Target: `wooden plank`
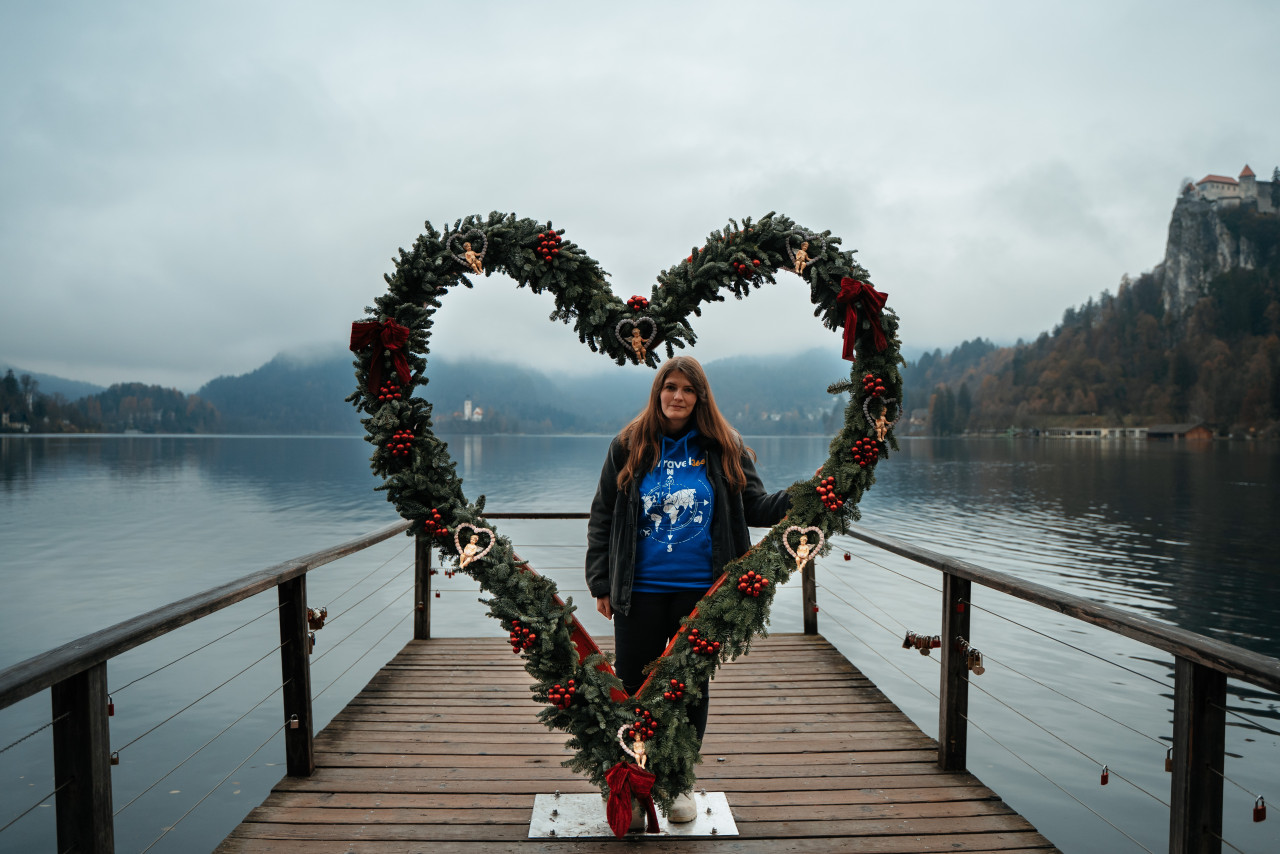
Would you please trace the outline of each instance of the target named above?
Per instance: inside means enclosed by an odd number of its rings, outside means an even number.
[[[568,734],[541,727],[521,662],[501,639],[411,642],[316,739],[317,772],[312,778],[286,778],[219,848],[218,852],[382,852],[617,851],[614,839],[550,842],[526,839],[534,795],[552,791],[597,793],[586,780],[562,767]],[[727,792],[742,836],[721,840],[645,840],[665,851],[818,852],[1052,851],[1052,846],[973,775],[938,770],[937,746],[820,636],[768,638],[746,661],[725,665],[712,691],[712,716],[698,773],[699,785]]]

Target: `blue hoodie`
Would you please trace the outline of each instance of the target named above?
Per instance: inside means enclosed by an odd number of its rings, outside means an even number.
[[[633,591],[651,593],[708,588],[712,581],[712,544],[710,528],[714,497],[707,475],[706,454],[698,440],[700,435],[695,428],[677,438],[663,437],[661,458],[640,482],[641,513],[637,535]]]

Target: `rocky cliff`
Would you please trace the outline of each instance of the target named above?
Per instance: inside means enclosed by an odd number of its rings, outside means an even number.
[[[1174,317],[1181,317],[1203,296],[1207,295],[1209,282],[1220,274],[1239,269],[1255,269],[1258,264],[1258,250],[1245,236],[1234,234],[1224,221],[1224,214],[1234,209],[1217,202],[1186,196],[1176,202],[1169,228],[1165,259],[1154,271],[1162,287],[1165,310]]]

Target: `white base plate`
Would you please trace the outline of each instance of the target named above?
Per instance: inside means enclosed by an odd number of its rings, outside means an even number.
[[[536,794],[528,837],[546,839],[614,838],[607,821],[604,801],[598,794]],[[738,830],[724,792],[693,792],[696,809],[694,820],[686,823],[669,823],[660,809],[658,813],[660,833],[648,835],[642,831],[629,833],[627,837],[707,837],[738,836]]]

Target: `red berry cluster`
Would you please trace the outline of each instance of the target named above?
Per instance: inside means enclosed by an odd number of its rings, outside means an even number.
[[[576,692],[575,681],[570,679],[565,687],[558,683],[551,688],[548,693],[549,701],[559,709],[564,710],[568,708]]]
[[[513,649],[513,653],[519,653],[531,647],[538,637],[530,628],[521,625],[518,619],[511,620],[511,628],[509,634],[509,640]]]
[[[412,448],[412,444],[415,438],[413,432],[409,430],[399,430],[392,435],[391,441],[386,444],[386,448],[391,451],[392,455],[398,457],[408,456]]]
[[[700,634],[698,628],[694,628],[689,630],[689,641],[694,653],[711,656],[718,656],[721,645],[720,642],[710,641]]]
[[[863,389],[865,394],[872,397],[880,397],[887,391],[882,380],[870,373],[866,373],[863,379]]]
[[[837,511],[841,509],[844,503],[842,498],[836,494],[834,486],[835,481],[833,476],[829,476],[820,482],[816,489],[824,506],[830,511]]]
[[[664,699],[671,701],[677,701],[682,699],[685,687],[685,683],[681,682],[674,678],[670,680],[670,690],[664,691],[663,695]]]
[[[635,713],[637,717],[631,728],[627,730],[628,739],[644,741],[655,736],[657,729],[657,725],[650,712],[637,707]]]
[[[761,261],[754,259],[751,265],[739,262],[731,262],[739,276],[746,278],[751,277],[755,272],[754,268],[759,266]]]
[[[402,390],[400,386],[392,381],[381,386],[378,393],[377,400],[382,402],[402,399]]]
[[[769,580],[752,570],[741,576],[737,585],[737,589],[742,592],[753,597],[759,597],[763,588],[769,585]]]
[[[540,242],[536,250],[537,254],[542,257],[544,261],[549,263],[559,252],[559,245],[562,241],[560,235],[552,230],[538,234]]]
[[[430,536],[446,536],[448,533],[448,528],[442,524],[442,517],[436,508],[432,508],[430,516],[424,520],[424,528],[426,533]],[[433,569],[432,574],[436,574]]]
[[[648,308],[649,302],[647,298],[641,295],[634,295],[627,300],[628,307],[634,311],[638,312]]]
[[[878,458],[879,451],[878,442],[874,439],[870,437],[864,437],[857,440],[851,449],[853,454],[853,460],[861,466],[865,467],[876,462]]]

